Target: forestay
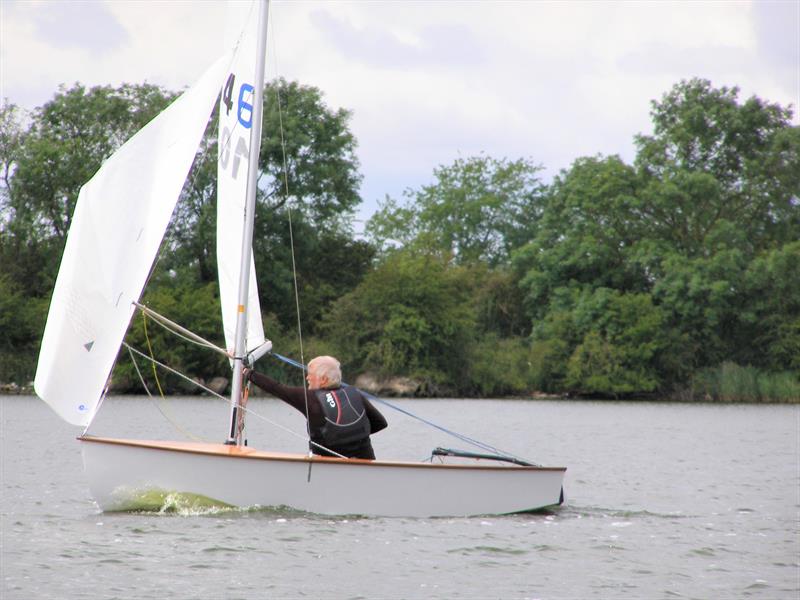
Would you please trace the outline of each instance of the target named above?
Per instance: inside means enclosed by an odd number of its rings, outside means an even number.
[[[69,423],[86,426],[91,422],[133,313],[132,302],[138,300],[198,148],[230,59],[227,55],[209,68],[197,82],[111,156],[80,192],[51,302],[34,384],[36,393]]]
[[[225,46],[234,49],[234,54],[219,103],[219,143],[217,229],[217,254],[220,297],[226,345],[229,350],[235,348],[235,334],[238,306],[238,291],[242,261],[242,240],[248,176],[248,162],[253,113],[254,81],[256,81],[257,3],[239,3],[229,2]],[[252,252],[250,251],[250,269],[247,310],[248,314],[245,348],[248,352],[265,342]]]

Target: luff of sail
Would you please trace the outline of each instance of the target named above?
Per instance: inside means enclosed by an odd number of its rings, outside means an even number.
[[[85,426],[91,422],[134,310],[131,303],[139,298],[205,129],[229,61],[227,56],[220,59],[206,71],[198,81],[114,153],[81,189],[52,297],[34,384],[36,393],[69,423]]]
[[[256,79],[256,60],[258,29],[257,2],[228,4],[225,47],[235,48],[230,70],[226,75],[219,106],[217,233],[217,260],[222,318],[227,349],[235,348],[235,334],[239,300],[238,291],[242,261],[242,229],[244,220],[248,174],[248,163],[253,110],[253,86]],[[248,352],[265,342],[253,259],[251,250],[247,311],[248,315],[245,347]]]

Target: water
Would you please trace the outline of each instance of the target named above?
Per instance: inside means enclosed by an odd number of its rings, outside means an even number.
[[[654,403],[481,401],[469,400],[397,401],[404,408],[542,464],[567,467],[565,507],[550,514],[455,519],[333,518],[270,510],[180,511],[168,513],[102,514],[92,502],[84,480],[75,428],[63,423],[41,401],[24,397],[3,397],[2,406],[2,508],[1,599],[300,598],[475,599],[555,598],[739,598],[796,599],[800,593],[800,406],[698,405]],[[182,437],[147,398],[111,398],[106,404],[92,433],[148,437]],[[464,446],[387,409],[390,428],[373,438],[378,457],[423,459],[435,445]],[[189,434],[220,441],[226,430],[227,406],[213,399],[179,399],[160,408]],[[302,452],[304,442],[256,418],[249,419],[250,445]],[[303,429],[301,416],[275,400],[251,399],[251,407],[261,415],[299,432]]]

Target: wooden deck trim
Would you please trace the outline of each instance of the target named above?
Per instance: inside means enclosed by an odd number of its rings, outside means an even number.
[[[482,470],[499,471],[519,470],[530,471],[566,471],[566,467],[546,467],[511,465],[507,466],[476,464],[472,465],[406,462],[398,461],[375,461],[363,459],[343,459],[335,457],[261,451],[252,448],[213,443],[124,439],[99,437],[88,435],[77,437],[78,441],[140,448],[212,456],[226,456],[241,459],[283,461],[287,462],[326,463],[344,465],[360,465],[374,467],[387,467]]]

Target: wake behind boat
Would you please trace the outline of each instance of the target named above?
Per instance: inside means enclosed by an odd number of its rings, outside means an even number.
[[[36,393],[67,422],[87,428],[79,439],[91,492],[102,510],[124,510],[135,506],[137,498],[152,492],[192,494],[233,506],[284,506],[315,513],[421,517],[502,514],[541,509],[561,503],[565,467],[543,468],[476,442],[488,455],[449,451],[434,452],[430,463],[375,461],[262,451],[246,446],[242,434],[246,409],[243,399],[242,369],[273,349],[263,330],[251,251],[260,141],[268,2],[233,3],[227,39],[230,51],[211,66],[198,82],[121,147],[81,189],[50,306],[35,381]],[[213,108],[219,97],[217,252],[222,319],[227,348],[233,348],[231,414],[225,444],[112,439],[87,434],[104,398],[106,384],[138,302]],[[226,352],[202,341],[217,352]]]

